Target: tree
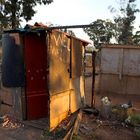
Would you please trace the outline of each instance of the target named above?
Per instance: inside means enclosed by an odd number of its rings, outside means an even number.
[[[133,43],[136,45],[140,45],[140,31],[136,31],[136,32],[133,37]]]
[[[134,25],[133,25],[136,18],[135,14],[140,11],[140,10],[136,8],[136,6],[135,1],[137,0],[119,0],[120,4],[119,11],[116,10],[116,9],[111,7],[111,12],[114,12],[115,10],[116,15],[115,17],[114,15],[114,21],[116,25],[116,30],[117,36],[118,34],[117,40],[119,44],[134,44],[133,39],[133,35]]]
[[[115,23],[114,25],[111,21],[107,20],[97,19],[97,20],[91,23],[91,26],[84,29],[85,33],[87,33],[89,35],[90,39],[94,41],[95,48],[96,47],[100,46],[99,45],[99,43],[110,43],[112,37],[115,37]]]
[[[2,27],[0,28],[15,28],[19,27],[21,19],[22,18],[26,20],[27,21],[31,20],[31,19],[34,15],[37,12],[34,9],[34,7],[38,4],[44,4],[44,5],[49,4],[54,1],[52,0],[0,0],[0,22],[2,23],[0,23]]]
[[[140,10],[136,8],[136,3],[135,5],[136,0],[118,0],[119,2],[119,9],[117,10],[111,6],[109,7],[111,12],[115,14],[114,19],[114,21],[112,22],[108,20],[105,20],[99,19],[91,23],[92,26],[84,29],[85,32],[89,35],[90,39],[94,41],[95,46],[98,46],[100,42],[101,43],[109,43],[113,36],[118,44],[138,44],[139,42],[140,37],[140,33],[138,30],[135,35],[133,32],[134,30],[134,24],[136,17],[136,13],[140,12]]]

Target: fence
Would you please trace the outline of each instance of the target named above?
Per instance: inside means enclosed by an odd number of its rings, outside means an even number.
[[[99,87],[100,93],[112,93],[127,94],[131,94],[140,95],[140,85],[139,87],[140,79],[140,47],[136,46],[120,45],[102,45],[101,52],[101,64],[100,83],[100,89]]]

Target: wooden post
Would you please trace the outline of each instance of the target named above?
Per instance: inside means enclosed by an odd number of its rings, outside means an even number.
[[[92,92],[91,103],[91,107],[94,107],[95,105],[95,92],[94,94],[95,85],[94,87],[95,81],[95,59],[96,53],[94,50],[92,53]]]

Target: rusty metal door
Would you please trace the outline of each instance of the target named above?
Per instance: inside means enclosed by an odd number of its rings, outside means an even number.
[[[25,37],[25,51],[24,49],[25,57],[24,56],[25,60],[26,80],[26,88],[25,88],[27,103],[27,119],[35,119],[43,117],[46,117],[48,112],[48,102],[47,81],[47,52],[46,39],[46,35],[45,30],[44,32],[32,33],[28,33]]]

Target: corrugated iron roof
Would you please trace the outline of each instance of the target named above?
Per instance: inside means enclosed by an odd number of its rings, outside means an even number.
[[[65,32],[60,30],[61,29],[53,29],[52,27],[52,29],[45,25],[41,23],[37,23],[37,21],[34,25],[30,25],[28,24],[23,28],[14,29],[10,30],[5,30],[4,33],[24,33],[35,32],[46,31],[44,30],[49,31],[57,31],[65,34],[69,37],[71,37],[81,41],[82,43],[83,41],[84,46],[87,46],[88,44],[92,44],[91,43],[83,39],[79,38],[75,36],[73,36]]]

